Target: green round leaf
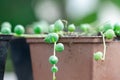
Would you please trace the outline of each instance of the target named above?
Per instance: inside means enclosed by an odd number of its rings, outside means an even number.
[[[112,29],[108,29],[110,30],[107,30],[104,34],[107,39],[113,39],[115,36],[115,34],[113,30]]]
[[[47,43],[54,43],[58,41],[59,37],[57,33],[50,33],[45,37],[44,41]]]
[[[82,30],[84,32],[89,32],[91,27],[89,24],[81,24],[80,26],[80,30]]]
[[[75,30],[75,25],[74,24],[70,24],[68,27],[68,31],[70,32],[74,32]]]
[[[7,27],[2,27],[1,29],[1,33],[4,34],[11,34],[11,29]]]
[[[58,72],[58,67],[54,65],[53,65],[51,69],[52,72],[54,73]]]
[[[55,51],[60,52],[62,52],[64,49],[64,45],[61,43],[57,43],[55,47]]]
[[[117,22],[114,26],[114,31],[117,36],[120,36],[120,24],[118,23]]]
[[[101,60],[102,60],[103,54],[103,53],[99,51],[99,52],[94,53],[94,58],[96,61]]]
[[[57,20],[54,25],[55,32],[58,32],[63,30],[64,29],[64,25],[62,21],[61,20]]]
[[[55,31],[54,24],[53,24],[49,26],[49,32],[52,33]]]
[[[50,64],[54,64],[58,63],[58,58],[55,56],[53,55],[49,57],[49,62]]]
[[[23,26],[21,25],[16,25],[14,29],[14,32],[18,35],[24,34],[25,32],[25,30]]]
[[[5,28],[6,27],[11,29],[12,27],[12,25],[8,22],[4,22],[1,24],[1,28]]]
[[[35,27],[34,25],[34,32],[35,34],[39,34],[43,31],[42,30],[40,25],[36,25]]]

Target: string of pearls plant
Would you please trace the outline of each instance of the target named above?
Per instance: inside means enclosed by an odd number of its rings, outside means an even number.
[[[64,51],[64,47],[63,43],[59,43],[59,38],[62,36],[70,36],[68,37],[74,36],[78,37],[83,36],[98,36],[99,33],[100,35],[101,37],[102,35],[103,47],[103,51],[98,51],[93,54],[93,56],[94,60],[98,61],[99,60],[103,60],[103,61],[105,60],[107,47],[106,46],[106,39],[114,39],[116,37],[120,36],[120,24],[118,23],[117,23],[113,25],[109,24],[111,23],[106,23],[103,25],[96,28],[95,29],[88,24],[81,24],[79,28],[80,28],[80,31],[78,32],[73,32],[77,29],[76,28],[74,24],[66,25],[69,23],[65,20],[57,20],[55,23],[49,26],[49,32],[46,36],[46,33],[45,36],[44,40],[45,42],[50,44],[54,44],[53,53],[54,54],[49,57],[49,63],[52,65],[51,70],[53,74],[53,80],[56,80],[56,72],[58,72],[58,69],[57,64],[59,60],[57,56],[56,52],[62,52]],[[12,27],[10,23],[8,22],[3,22],[1,26],[1,30],[0,34],[4,34],[7,35],[11,34],[15,36],[24,37],[32,37],[34,36],[27,34],[29,35],[24,34],[25,32],[25,30],[23,26],[21,25],[16,25],[14,29],[14,33],[13,34],[11,30],[12,28]],[[33,30],[35,34],[42,35],[41,33],[42,29],[41,26],[37,26],[39,25],[35,26],[34,26]],[[39,35],[38,37],[40,37]],[[69,32],[66,32],[67,31]]]

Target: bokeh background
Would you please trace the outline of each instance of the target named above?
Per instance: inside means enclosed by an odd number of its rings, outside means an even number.
[[[13,27],[13,29],[15,25],[20,24],[24,25],[26,27],[36,22],[45,21],[50,24],[54,23],[57,19],[62,19],[66,20],[70,23],[73,23],[78,26],[79,25],[83,23],[87,23],[97,25],[99,25],[109,21],[112,23],[120,22],[120,0],[0,0],[0,24],[3,22],[7,21],[11,23]],[[10,53],[8,56],[6,68],[6,73],[10,72],[14,72],[14,67],[13,69],[12,63],[10,57]]]
[[[74,23],[77,25],[81,24],[82,23],[92,23],[97,21],[102,23],[109,20],[110,21],[115,22],[120,20],[120,0],[0,0],[0,23],[4,22],[5,21],[9,21],[14,26],[17,24],[21,24],[25,26],[29,24],[31,24],[36,21],[45,20],[50,23],[52,23],[56,20],[59,19],[63,19],[67,20],[72,23]]]

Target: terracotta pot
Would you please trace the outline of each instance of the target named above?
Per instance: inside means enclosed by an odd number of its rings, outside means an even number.
[[[0,80],[3,80],[5,68],[6,59],[7,55],[8,48],[9,46],[9,42],[12,38],[12,35],[0,35]]]
[[[107,50],[106,57],[105,61],[95,61],[93,58],[93,53],[95,53],[97,51],[103,51],[103,46],[102,37],[64,37],[59,40],[59,42],[62,42],[65,46],[65,50],[61,53],[57,53],[57,55],[59,59],[59,61],[57,65],[59,69],[59,70],[56,74],[57,80],[120,80],[120,75],[119,77],[120,71],[120,62],[119,64],[120,58],[120,42],[118,41],[107,41],[106,46],[107,44]],[[30,45],[31,56],[34,80],[52,80],[52,74],[50,70],[52,65],[48,63],[49,55],[50,57],[53,53],[53,45],[49,44],[46,44],[43,40],[43,38],[28,38],[27,41]]]

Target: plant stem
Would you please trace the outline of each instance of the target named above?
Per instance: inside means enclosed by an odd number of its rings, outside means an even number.
[[[55,49],[56,43],[57,42],[54,42],[54,52],[53,53],[55,57],[56,55]],[[56,80],[55,72],[53,72],[53,80]],[[55,66],[55,65],[56,64],[52,65]]]
[[[65,23],[65,30],[66,32],[68,28],[67,24],[69,23],[65,20],[60,20]]]
[[[101,32],[103,40],[104,51],[103,55],[102,60],[105,60],[106,52],[106,48],[105,37],[103,33]]]
[[[56,77],[54,71],[53,74],[53,80],[56,80]]]
[[[53,51],[54,56],[56,56],[55,47],[56,46],[56,42],[54,42],[54,53]]]

